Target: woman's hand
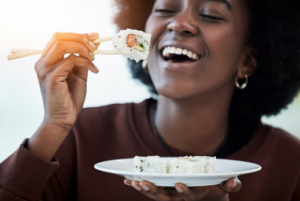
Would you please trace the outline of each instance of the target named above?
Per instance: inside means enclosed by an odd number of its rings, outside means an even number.
[[[146,181],[141,181],[141,182],[125,179],[124,182],[126,185],[131,186],[153,200],[162,201],[183,201],[181,200],[188,201],[229,201],[228,193],[237,192],[241,189],[242,185],[238,178],[232,178],[219,185],[214,186],[196,187],[189,188],[182,184],[178,183],[175,185],[175,189],[169,190],[165,190],[167,189],[161,187],[157,187],[151,183]]]
[[[99,37],[97,33],[89,34],[61,33],[55,33],[47,45],[41,57],[36,63],[35,68],[38,78],[43,99],[45,114],[43,124],[58,126],[69,131],[74,124],[80,111],[82,109],[86,94],[87,79],[88,71],[89,70],[96,74],[99,71],[93,63],[94,57],[92,53],[97,47],[91,42]],[[71,55],[64,59],[66,53],[71,53]],[[79,54],[79,56],[75,56],[74,54]]]
[[[35,65],[35,68],[38,78],[43,99],[44,109],[45,113],[43,122],[39,128],[31,138],[27,141],[27,149],[35,155],[46,160],[51,160],[56,152],[75,123],[79,113],[82,109],[86,94],[87,79],[88,71],[89,70],[97,74],[99,71],[93,63],[94,57],[92,53],[97,47],[92,41],[98,38],[98,33],[88,34],[62,33],[56,33],[52,38],[46,47],[41,57]],[[70,53],[72,54],[65,59],[65,53]],[[74,54],[78,54],[80,56],[75,56]]]

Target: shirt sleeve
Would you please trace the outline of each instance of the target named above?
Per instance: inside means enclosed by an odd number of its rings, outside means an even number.
[[[14,201],[25,200],[41,200],[42,193],[49,179],[57,169],[59,167],[59,163],[55,158],[51,161],[47,161],[37,157],[27,150],[25,147],[28,139],[26,139],[15,152],[0,164],[0,200]]]
[[[296,187],[294,191],[293,197],[292,197],[291,201],[299,201],[300,199],[300,178],[298,178],[298,183],[297,181]]]

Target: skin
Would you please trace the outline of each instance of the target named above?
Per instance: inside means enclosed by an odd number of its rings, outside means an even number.
[[[56,33],[49,42],[40,58],[35,65],[35,68],[38,78],[43,99],[45,114],[42,124],[40,126],[33,136],[28,140],[27,149],[37,156],[46,160],[50,161],[73,126],[83,106],[84,100],[86,95],[87,77],[88,70],[94,73],[98,73],[99,71],[97,67],[91,62],[95,59],[92,52],[98,47],[90,41],[92,41],[98,38],[98,33],[85,34],[65,33]],[[78,53],[79,56],[72,55],[64,59],[65,53]]]
[[[183,184],[177,183],[173,190],[167,190],[163,188],[159,188],[149,182],[145,181],[137,182],[139,181],[133,181],[126,179],[124,180],[124,184],[133,187],[148,197],[154,200],[169,201],[169,200],[176,201],[195,201],[199,200],[204,201],[229,201],[228,193],[230,192],[232,193],[237,192],[241,189],[242,185],[238,178],[233,178],[217,186],[209,186],[205,187],[189,188]]]
[[[239,0],[228,0],[233,9],[229,10],[225,4],[216,1],[194,0],[157,0],[146,25],[146,32],[152,33],[151,47],[148,59],[148,67],[155,86],[160,94],[156,111],[154,124],[157,128],[165,142],[170,146],[194,155],[213,155],[226,136],[228,125],[228,110],[235,84],[234,80],[237,75],[241,79],[246,75],[251,75],[255,68],[255,58],[251,55],[252,50],[244,43],[247,24],[246,6]],[[94,57],[92,53],[97,47],[92,41],[98,38],[98,34],[56,33],[49,42],[43,54],[36,64],[35,69],[39,80],[45,111],[45,115],[42,123],[37,131],[29,140],[27,144],[28,150],[40,158],[50,161],[75,123],[82,108],[86,94],[87,74],[89,70],[94,73],[100,72],[93,63]],[[125,184],[133,187],[154,200],[228,200],[228,192],[236,192],[240,190],[242,184],[236,177],[217,186],[189,188],[182,184],[176,184],[175,190],[168,190],[154,185],[146,181],[141,182],[125,180]],[[163,45],[174,45],[192,50],[202,56],[199,61],[179,64],[164,61],[160,53]],[[217,16],[223,19],[219,20],[207,18],[203,14]],[[176,12],[158,12],[154,9],[168,9]],[[65,53],[76,53],[80,56],[71,56],[64,58]]]
[[[232,11],[223,3],[212,1],[186,0],[187,1],[157,0],[146,25],[146,32],[152,33],[150,53],[148,59],[148,66],[154,85],[160,94],[155,119],[155,124],[164,141],[169,145],[185,152],[197,155],[213,155],[225,137],[227,132],[229,107],[235,86],[235,76],[244,77],[251,70],[245,63],[251,49],[244,44],[247,23],[246,8],[240,1],[231,0]],[[182,47],[202,55],[201,59],[195,62],[185,63],[174,63],[164,61],[160,52],[163,46],[171,45]],[[223,20],[214,20],[200,16],[199,13],[219,17]],[[174,12],[157,12],[156,9],[166,9]]]
[[[245,44],[248,19],[246,7],[242,1],[234,0],[228,1],[230,8],[225,3],[214,1],[184,0],[157,0],[149,17],[146,26],[146,31],[152,34],[150,53],[148,59],[148,68],[155,87],[159,93],[158,104],[155,113],[155,125],[164,141],[170,146],[192,155],[213,155],[227,135],[229,108],[235,87],[235,77],[244,78],[246,74],[251,75],[255,69],[256,65],[251,48]],[[176,184],[175,190],[169,191],[145,181],[140,182],[124,179],[125,184],[133,187],[153,200],[229,200],[227,193],[240,191],[241,183],[236,177],[216,186],[193,188],[188,188],[183,184]],[[201,59],[195,62],[179,63],[164,60],[161,55],[164,46],[174,46],[191,50],[201,55]],[[213,16],[221,19],[213,19],[203,15]]]

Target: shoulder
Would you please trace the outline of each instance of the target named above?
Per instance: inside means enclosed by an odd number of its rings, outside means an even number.
[[[284,148],[284,150],[289,150],[289,151],[297,153],[300,157],[300,140],[296,137],[285,131],[279,128],[274,127],[267,125],[262,125],[265,127],[265,131],[268,131],[264,134],[267,135],[268,142],[268,146],[275,146],[279,148]]]
[[[236,197],[240,196],[238,200],[244,200],[240,197],[251,200],[288,200],[283,198],[292,197],[297,191],[297,183],[299,179],[300,171],[300,141],[298,139],[287,132],[281,129],[260,123],[257,130],[251,140],[248,144],[247,149],[245,149],[240,153],[239,158],[234,159],[249,161],[260,165],[262,169],[254,174],[248,174],[240,176],[243,186],[242,190]]]
[[[263,159],[264,163],[272,161],[281,161],[294,166],[300,168],[300,140],[296,137],[281,129],[266,125],[262,124],[260,130],[257,134],[261,135],[262,141],[261,145],[254,156],[254,157]]]

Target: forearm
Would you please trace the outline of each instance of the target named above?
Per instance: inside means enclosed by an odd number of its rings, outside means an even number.
[[[57,125],[43,123],[35,133],[28,141],[27,146],[27,148],[31,153],[40,158],[48,161],[52,160],[52,159],[62,143],[68,134],[70,130]]]
[[[41,196],[46,184],[50,178],[57,169],[59,165],[57,161],[55,160],[51,162],[39,158],[34,155],[25,148],[26,147],[27,139],[15,152],[1,163],[0,164],[0,200],[37,200],[41,199]]]
[[[21,198],[8,191],[5,189],[3,189],[0,185],[0,196],[1,200],[17,201],[23,201],[25,200]]]

